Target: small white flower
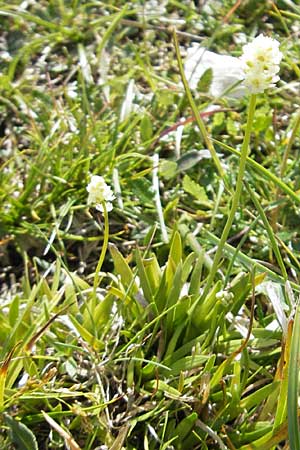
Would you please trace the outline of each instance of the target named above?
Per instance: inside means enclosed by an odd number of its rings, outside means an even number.
[[[253,71],[247,75],[244,81],[245,86],[248,88],[251,93],[256,94],[263,92],[266,88],[274,87],[276,82],[279,80],[279,77]]]
[[[280,63],[283,56],[279,49],[279,42],[276,40],[260,34],[251,43],[244,45],[241,60],[244,73],[244,83],[251,93],[255,94],[263,92],[266,89],[274,86],[279,79],[277,74],[280,69]]]
[[[103,203],[105,203],[107,212],[111,211],[113,207],[111,202],[115,199],[115,197],[110,187],[106,183],[103,177],[97,175],[93,175],[90,182],[87,187],[87,190],[89,194],[87,202],[91,205],[95,205],[96,209],[102,212],[104,211],[103,207]]]

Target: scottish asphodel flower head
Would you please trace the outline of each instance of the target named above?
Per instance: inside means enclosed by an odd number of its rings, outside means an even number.
[[[103,177],[97,175],[93,175],[90,182],[87,187],[87,190],[89,194],[87,201],[89,205],[95,206],[96,209],[102,212],[104,211],[103,205],[105,202],[106,209],[108,212],[112,210],[113,206],[111,202],[115,199],[115,197],[110,187],[106,183]]]
[[[266,89],[274,86],[279,79],[278,73],[280,69],[280,63],[283,55],[279,49],[280,43],[275,39],[259,34],[251,43],[247,44],[243,47],[243,53],[241,57],[241,60],[244,73],[244,84],[252,94],[262,93]]]

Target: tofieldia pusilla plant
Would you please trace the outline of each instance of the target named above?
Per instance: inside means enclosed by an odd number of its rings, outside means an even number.
[[[280,69],[280,63],[283,56],[279,49],[279,41],[260,34],[252,42],[245,45],[241,57],[242,66],[244,74],[244,84],[247,88],[250,94],[250,98],[246,128],[240,155],[238,174],[235,192],[233,194],[231,208],[216,251],[213,262],[203,293],[202,298],[206,297],[213,283],[223,251],[224,247],[230,231],[239,202],[242,189],[244,175],[246,164],[253,121],[255,111],[256,99],[257,94],[263,93],[266,89],[274,87],[279,78],[278,73]]]
[[[108,214],[113,208],[112,202],[115,198],[115,196],[109,185],[107,184],[102,176],[94,175],[91,178],[90,183],[87,185],[88,197],[87,201],[88,205],[94,206],[97,210],[103,213],[104,219],[104,235],[102,247],[95,273],[94,281],[93,286],[93,301],[95,306],[97,297],[96,293],[99,282],[99,275],[105,256],[107,250],[109,234],[109,227]]]

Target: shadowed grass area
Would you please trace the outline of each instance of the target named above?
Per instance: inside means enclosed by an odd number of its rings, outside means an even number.
[[[0,256],[0,449],[145,450],[235,449],[252,450],[299,448],[298,400],[299,316],[298,308],[300,255],[299,213],[299,101],[300,7],[294,2],[177,1],[30,1],[0,2]],[[260,33],[279,39],[283,56],[278,86],[257,95],[251,132],[246,126],[250,96],[232,97],[228,92],[215,98],[211,90],[215,72],[208,69],[201,76],[196,89],[191,89],[184,76],[184,61],[193,42],[221,55],[240,56],[244,44]],[[116,197],[107,217],[87,202],[87,187],[92,175],[102,175]],[[234,212],[230,205],[238,184],[242,189]],[[245,176],[238,175],[241,153],[245,163]],[[229,76],[226,66],[217,83]],[[231,213],[232,225],[225,222]]]

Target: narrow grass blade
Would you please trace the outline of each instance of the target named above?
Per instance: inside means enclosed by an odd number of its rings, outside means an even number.
[[[7,355],[0,368],[0,411],[4,410],[3,409],[4,403],[4,396],[5,384],[8,370],[9,366],[10,363],[16,348],[20,345],[19,341],[9,352]]]
[[[273,426],[274,431],[285,421],[287,412],[288,375],[288,370],[290,363],[290,352],[291,344],[292,328],[292,324],[290,320],[288,327],[288,330],[286,339],[283,347],[279,370],[280,386],[280,390],[277,405],[276,413]]]
[[[282,257],[272,228],[269,223],[265,213],[254,191],[250,187],[246,181],[246,187],[251,198],[262,220],[268,235],[270,241],[272,246],[272,248],[278,264],[281,270],[283,278],[287,281],[288,276]]]
[[[239,251],[237,254],[236,259],[248,269],[255,267],[258,272],[266,273],[271,280],[279,283],[284,286],[285,285],[285,281],[283,277],[267,267],[253,259],[244,254],[243,252]],[[206,238],[213,244],[218,245],[219,238],[212,233],[207,230],[203,229],[203,234],[204,232]],[[226,243],[224,247],[225,253],[227,257],[231,257],[236,253],[236,248],[227,243]],[[300,291],[300,286],[294,282],[290,282],[291,286],[298,292]]]
[[[286,168],[288,159],[293,145],[299,130],[300,124],[300,110],[299,110],[296,117],[295,123],[288,141],[288,143],[285,149],[282,160],[280,170],[280,177],[283,178]]]
[[[299,385],[299,376],[300,354],[300,306],[297,306],[294,322],[293,335],[292,333],[291,351],[289,364],[288,383],[288,432],[290,444],[290,448],[294,450],[300,450],[300,431],[298,417],[298,407]]]
[[[111,36],[121,20],[127,12],[127,7],[125,4],[125,7],[117,14],[115,16],[107,30],[105,32],[99,45],[97,49],[97,55],[100,59],[102,52]]]
[[[196,122],[206,146],[209,150],[212,158],[222,179],[225,181],[225,174],[213,144],[212,141],[208,135],[207,131],[198,109],[196,104],[191,93],[187,80],[185,76],[184,70],[180,53],[176,31],[174,28],[173,34],[173,38],[178,65],[181,78],[184,86],[185,92],[191,108],[195,117]]]
[[[251,166],[255,171],[261,175],[266,179],[273,182],[275,186],[279,187],[282,191],[286,193],[290,198],[298,204],[300,204],[300,195],[295,192],[285,183],[278,177],[271,172],[253,159],[248,156],[247,159],[247,165]],[[239,157],[240,157],[240,152],[234,148],[218,140],[212,139],[218,145]]]
[[[61,436],[62,436],[66,444],[70,450],[81,450],[79,446],[75,441],[73,437],[66,431],[44,411],[41,411],[45,419],[52,428]]]

